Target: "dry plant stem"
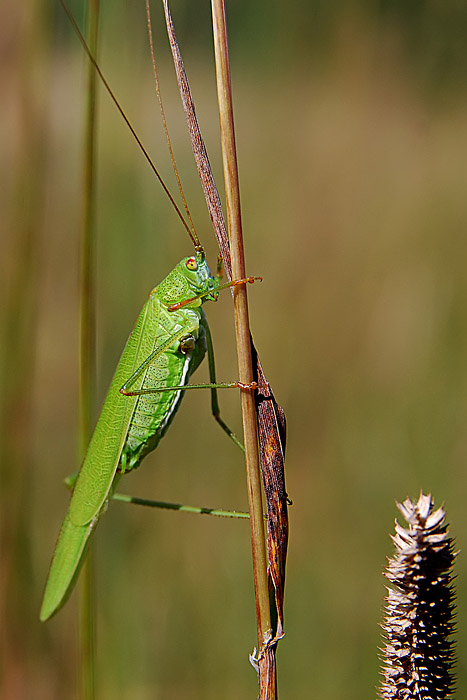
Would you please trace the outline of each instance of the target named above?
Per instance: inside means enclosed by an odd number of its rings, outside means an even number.
[[[229,244],[219,197],[210,166],[204,142],[198,124],[194,105],[188,81],[184,67],[169,7],[168,0],[163,0],[168,36],[184,111],[186,118],[195,161],[201,181],[206,202],[224,264],[224,270],[228,279],[232,280]]]
[[[260,653],[256,659],[259,672],[261,700],[272,700],[276,698],[275,650],[277,641],[283,636],[283,597],[288,526],[287,513],[287,495],[285,489],[283,458],[286,426],[284,412],[275,400],[271,389],[264,375],[259,358],[255,355],[256,371],[260,386],[255,397],[259,418],[262,428],[260,436],[261,444],[262,466],[268,505],[268,548],[271,582],[274,587],[277,616],[276,636],[272,636],[267,644],[259,643]],[[197,120],[193,101],[176,36],[167,0],[163,0],[167,29],[183,106],[187,120],[194,157],[205,195],[206,202],[222,256],[227,277],[232,280],[229,242],[223,217],[220,201]],[[265,599],[262,595],[263,611]]]
[[[89,63],[85,122],[81,246],[80,275],[80,438],[80,458],[84,456],[92,429],[92,410],[94,402],[95,370],[95,301],[94,278],[94,238],[93,231],[95,187],[96,92],[97,86],[97,76],[93,64]],[[85,700],[92,700],[95,696],[95,639],[93,581],[91,552],[90,551],[83,567],[80,594],[80,641],[81,663],[81,697]],[[89,0],[89,45],[93,55],[97,54],[99,0]]]
[[[238,175],[236,152],[225,14],[223,0],[212,0],[212,8],[218,95],[228,223],[233,278],[237,279],[246,277],[243,244]],[[271,638],[271,625],[267,573],[267,560],[265,543],[264,522],[255,401],[252,391],[242,390],[241,396],[250,515],[253,563],[257,618],[258,644],[261,654],[264,644]],[[240,381],[247,384],[253,381],[250,335],[246,284],[234,289],[234,302],[239,375]]]

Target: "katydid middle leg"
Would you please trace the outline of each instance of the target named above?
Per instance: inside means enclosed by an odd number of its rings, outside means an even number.
[[[217,386],[216,376],[214,354],[211,332],[208,323],[204,323],[206,338],[207,352],[208,356],[209,374],[211,385],[211,410],[213,416],[222,429],[239,448],[245,453],[244,445],[242,443],[221,417],[220,413],[220,409],[217,392],[218,384]]]

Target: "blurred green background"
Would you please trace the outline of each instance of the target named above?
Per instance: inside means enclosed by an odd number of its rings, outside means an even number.
[[[417,2],[354,0],[273,3],[236,1],[229,5],[233,77],[248,273],[263,275],[264,282],[249,289],[253,333],[267,375],[288,415],[287,488],[291,499],[285,637],[278,650],[280,698],[334,700],[374,699],[379,677],[378,651],[384,582],[381,572],[390,551],[396,500],[431,491],[438,505],[445,504],[458,549],[466,550],[467,372],[467,94],[467,6],[454,0]],[[52,550],[69,498],[61,482],[78,464],[78,271],[86,59],[58,3],[6,1],[0,8],[2,109],[1,150],[1,253],[2,388],[0,618],[2,656],[1,699],[78,698],[77,595],[45,626],[37,618]],[[248,524],[112,504],[96,536],[98,699],[255,698],[258,690],[248,656],[256,642]],[[97,396],[100,403],[127,336],[147,294],[192,246],[113,105],[100,91],[97,209]],[[191,392],[160,448],[121,484],[125,493],[197,505],[246,508],[246,491],[241,457],[211,419],[205,392]],[[173,189],[173,178],[161,130],[149,57],[143,3],[102,3],[100,63],[134,125]],[[217,181],[221,177],[209,3],[174,2],[174,19]],[[194,167],[157,4],[153,18],[164,98],[179,167],[200,236],[214,266],[216,247]],[[230,297],[228,293],[208,312],[215,343],[219,377],[229,381],[237,376]],[[466,633],[466,561],[462,550],[457,562],[458,698],[467,694]],[[239,396],[225,392],[221,398],[225,419],[240,431]],[[73,2],[73,10],[82,22],[83,7]]]

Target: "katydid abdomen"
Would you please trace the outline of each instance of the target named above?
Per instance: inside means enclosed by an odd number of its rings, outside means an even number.
[[[206,352],[206,345],[204,328],[205,318],[201,309],[181,310],[170,315],[164,306],[159,311],[159,325],[167,330],[157,338],[159,343],[168,341],[170,325],[181,328],[197,323],[198,327],[186,338],[182,338],[181,342],[177,342],[151,364],[147,369],[140,389],[164,389],[187,384],[191,375],[203,359]],[[181,390],[171,392],[167,391],[138,396],[133,416],[130,424],[126,441],[122,451],[118,471],[124,473],[138,467],[144,457],[156,447],[170,425],[185,393]]]

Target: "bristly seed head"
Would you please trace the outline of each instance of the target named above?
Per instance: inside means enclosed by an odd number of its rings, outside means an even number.
[[[454,681],[453,676],[454,652],[451,637],[454,627],[453,617],[454,595],[452,584],[452,568],[454,559],[453,542],[449,536],[443,509],[434,510],[434,505],[431,495],[424,496],[422,492],[416,504],[409,499],[402,504],[396,504],[410,527],[404,529],[396,521],[395,528],[396,534],[392,538],[396,548],[394,556],[389,560],[385,575],[393,586],[387,588],[384,625],[385,643],[382,653],[384,679],[380,691],[380,697],[384,700],[449,700],[452,696]]]

